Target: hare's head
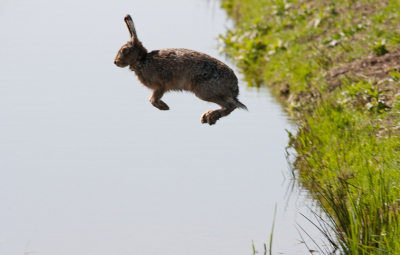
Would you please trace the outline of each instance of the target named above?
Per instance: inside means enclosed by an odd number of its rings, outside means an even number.
[[[142,44],[138,38],[136,32],[134,25],[134,24],[130,15],[127,15],[124,19],[130,33],[131,39],[131,40],[121,47],[114,61],[114,62],[118,67],[122,67],[122,68],[135,63],[136,62],[141,58],[144,57],[147,52],[147,51],[142,45]]]

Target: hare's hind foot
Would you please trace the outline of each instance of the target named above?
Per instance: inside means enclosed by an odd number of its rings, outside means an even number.
[[[201,123],[203,124],[208,123],[210,126],[215,124],[222,116],[220,111],[219,110],[215,110],[213,111],[212,110],[205,112],[201,117]]]
[[[210,110],[206,112],[201,116],[200,120],[202,124],[208,123],[208,119],[207,121],[208,115],[212,112],[214,112]]]
[[[234,104],[226,102],[223,102],[223,105],[221,102],[220,104],[223,108],[219,110],[211,110],[204,113],[201,117],[201,122],[202,124],[207,123],[210,125],[214,125],[220,118],[227,116],[234,110],[237,108]]]

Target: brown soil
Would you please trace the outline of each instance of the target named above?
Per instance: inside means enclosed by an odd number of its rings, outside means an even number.
[[[343,79],[348,78],[356,81],[362,79],[369,80],[378,85],[378,91],[385,91],[384,95],[384,99],[387,105],[390,106],[394,98],[400,94],[400,87],[398,83],[390,82],[392,78],[390,74],[391,71],[395,71],[400,72],[400,52],[395,52],[393,53],[389,53],[382,56],[373,56],[347,64],[329,71],[326,78],[330,91],[334,90],[341,85]]]
[[[379,57],[371,56],[365,59],[353,62],[332,70],[328,74],[326,79],[328,82],[337,79],[343,75],[354,75],[361,78],[365,79],[369,79],[380,80],[390,77],[389,72],[393,70],[398,71],[400,70],[400,53],[396,52],[394,53],[389,53]]]

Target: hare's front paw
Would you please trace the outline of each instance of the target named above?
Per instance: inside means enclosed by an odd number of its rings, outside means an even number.
[[[161,100],[159,100],[156,102],[151,103],[157,108],[161,110],[169,110],[169,106]]]

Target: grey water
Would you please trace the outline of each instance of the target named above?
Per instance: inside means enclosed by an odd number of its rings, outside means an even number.
[[[229,63],[218,51],[218,35],[224,33],[231,24],[218,2],[202,0],[146,1],[133,0],[93,1],[2,0],[0,4],[0,255],[27,254],[70,255],[145,254],[181,255],[194,254],[252,254],[252,240],[261,255],[264,251],[263,244],[269,242],[276,204],[277,210],[273,240],[273,254],[308,254],[296,229],[296,222],[305,227],[307,221],[298,214],[309,199],[297,188],[290,197],[287,192],[290,175],[285,155],[288,139],[285,129],[294,130],[293,125],[281,108],[265,89],[250,89],[241,81],[239,99],[249,108],[249,112],[237,110],[211,127],[200,123],[201,113],[219,106],[202,101],[188,93],[172,93],[164,95],[164,100],[170,107],[170,111],[159,111],[148,102],[150,91],[141,85],[131,71],[114,66],[113,61],[118,49],[130,38],[122,18],[128,13],[133,17],[139,37],[148,50],[164,48],[187,48],[203,52]],[[312,227],[306,227],[310,235],[317,235],[317,231]]]

